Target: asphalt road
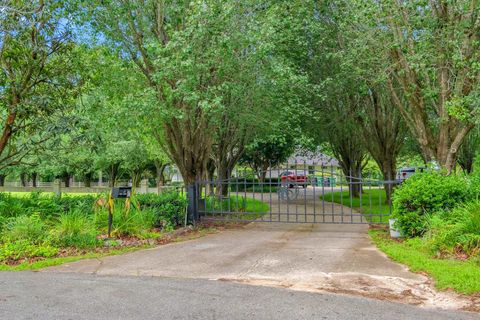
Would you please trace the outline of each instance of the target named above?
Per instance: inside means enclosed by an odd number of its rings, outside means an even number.
[[[88,274],[64,273],[0,272],[0,319],[230,319],[289,319],[353,319],[357,320],[366,319],[398,320],[407,319],[457,319],[479,319],[478,314],[423,309],[412,306],[349,296],[309,293],[269,287],[243,285],[220,281],[150,277],[101,276]]]

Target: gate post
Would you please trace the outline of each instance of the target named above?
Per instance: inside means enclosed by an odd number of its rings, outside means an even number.
[[[187,209],[187,220],[189,224],[194,224],[199,220],[198,209],[198,199],[197,184],[187,185],[187,200],[188,204]]]

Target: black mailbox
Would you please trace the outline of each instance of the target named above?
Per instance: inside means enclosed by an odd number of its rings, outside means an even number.
[[[112,188],[112,198],[130,198],[132,189],[131,187],[115,187],[117,188]]]

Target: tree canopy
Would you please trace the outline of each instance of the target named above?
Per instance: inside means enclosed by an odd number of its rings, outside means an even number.
[[[394,180],[399,164],[434,161],[451,173],[458,165],[470,172],[477,152],[477,112],[479,105],[479,78],[480,10],[477,1],[372,1],[343,0],[324,2],[313,1],[135,0],[87,0],[53,2],[37,1],[7,1],[0,6],[0,167],[2,180],[6,172],[61,177],[68,180],[72,175],[89,182],[102,170],[113,185],[117,179],[126,177],[136,183],[142,177],[155,177],[159,185],[164,183],[166,166],[176,165],[186,184],[209,178],[227,179],[239,161],[250,164],[260,175],[271,165],[284,160],[306,140],[333,153],[347,176],[360,175],[369,158],[374,160],[385,180]]]

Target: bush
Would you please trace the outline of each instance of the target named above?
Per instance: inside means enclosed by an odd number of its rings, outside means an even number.
[[[113,234],[120,236],[136,236],[141,238],[146,234],[153,228],[156,217],[154,212],[150,209],[145,209],[141,211],[137,210],[132,210],[128,213],[123,210],[117,210],[114,212],[113,223]]]
[[[84,248],[97,246],[100,242],[97,238],[97,233],[93,221],[84,214],[84,213],[77,209],[71,212],[65,213],[60,216],[50,235],[51,242],[56,245],[63,247],[71,247]]]
[[[141,211],[133,207],[127,212],[124,206],[119,203],[116,203],[113,211],[112,232],[112,236],[134,236],[142,238],[151,231],[154,226],[155,226],[156,216],[155,212],[150,208],[143,207]],[[105,233],[107,232],[108,224],[108,210],[101,210],[94,215],[94,223],[98,229]]]
[[[37,245],[32,244],[27,240],[22,240],[14,242],[8,242],[0,245],[0,261],[7,260],[18,260],[26,258],[37,257],[50,257],[54,256],[58,253],[58,249],[47,244]]]
[[[91,213],[93,209],[95,203],[100,196],[89,195],[73,196],[64,195],[61,197],[53,197],[52,199],[59,207],[61,212],[69,212],[74,210],[83,212],[84,213]],[[108,196],[104,195],[103,197],[107,198]]]
[[[139,201],[141,208],[151,210],[154,216],[154,226],[159,227],[165,230],[170,230],[182,224],[184,220],[187,203],[186,199],[176,192],[162,193],[161,195],[149,194],[138,195],[137,200]]]
[[[449,176],[444,176],[435,172],[415,174],[404,182],[395,192],[393,199],[393,218],[397,219],[397,226],[402,232],[404,236],[410,237],[421,236],[427,231],[427,218],[441,211],[450,210],[461,203],[472,198],[471,193],[468,187],[468,182],[465,178],[453,175]]]
[[[25,240],[32,244],[36,244],[41,243],[45,239],[46,227],[45,223],[40,219],[39,215],[36,214],[31,216],[22,215],[17,217],[10,218],[5,224],[2,232],[2,236],[5,242],[12,242]]]
[[[451,254],[460,251],[470,256],[478,255],[480,252],[480,201],[475,201],[449,211],[445,211],[431,217],[429,223],[429,230],[427,236],[427,241],[431,250],[438,254]]]
[[[12,197],[10,194],[6,193],[0,193],[0,214],[3,218],[7,218],[14,217],[24,214],[26,214],[25,210],[25,206],[22,200],[21,202],[20,199],[16,197]]]

